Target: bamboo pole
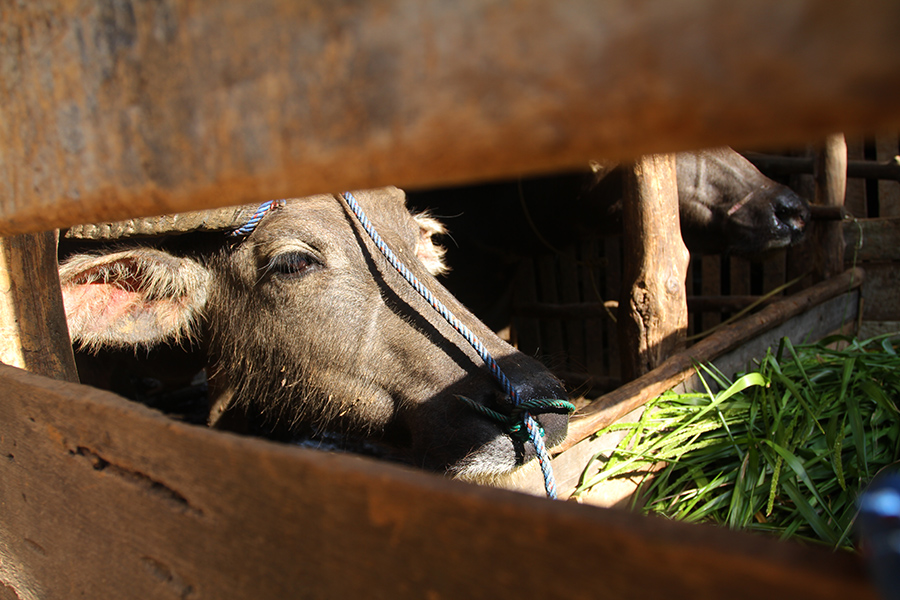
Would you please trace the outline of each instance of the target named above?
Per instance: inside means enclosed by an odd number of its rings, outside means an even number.
[[[816,185],[815,202],[818,206],[834,208],[843,208],[846,190],[847,172],[847,146],[843,134],[834,134],[827,137],[822,147],[817,150],[815,176]],[[837,221],[818,221],[814,224],[815,258],[814,278],[819,281],[830,279],[840,273],[844,267],[844,239],[842,225]]]

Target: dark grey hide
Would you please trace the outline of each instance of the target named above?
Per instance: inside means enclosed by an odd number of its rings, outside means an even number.
[[[210,420],[281,438],[300,433],[327,431],[375,442],[388,448],[391,456],[424,468],[478,481],[506,474],[533,457],[533,448],[508,436],[493,423],[465,406],[456,396],[462,395],[503,411],[506,399],[480,357],[401,277],[380,254],[338,197],[322,195],[294,200],[267,215],[256,230],[239,244],[226,242],[194,256],[144,245],[117,251],[75,255],[59,269],[71,332],[76,343],[93,348],[145,348],[199,338],[207,349],[210,385],[215,410]],[[415,275],[481,339],[524,398],[566,398],[561,384],[539,362],[520,353],[494,335],[439,284],[432,274],[441,269],[439,250],[430,242],[435,222],[413,217],[406,207],[404,193],[394,187],[355,194],[381,235]],[[538,414],[550,447],[565,437],[567,415]]]
[[[609,236],[622,232],[623,169],[616,164],[593,172],[587,170],[515,181],[410,193],[411,204],[449,216],[455,238],[476,240],[480,252],[488,251],[494,255],[535,255],[548,251],[546,241],[558,249],[573,242],[573,237]],[[729,147],[676,154],[677,184],[682,235],[689,251],[695,254],[725,254],[753,258],[802,241],[810,216],[809,204],[789,188],[765,176],[740,154]],[[453,258],[451,265],[468,263]]]
[[[623,169],[616,167],[597,173],[588,170],[480,185],[408,192],[410,204],[419,210],[428,210],[443,218],[452,231],[454,243],[447,244],[448,263],[454,268],[444,280],[449,289],[497,332],[510,324],[510,306],[524,301],[514,296],[513,278],[522,261],[555,254],[554,249],[571,249],[574,243],[598,237],[620,235],[623,186]],[[754,258],[802,240],[810,214],[808,203],[788,188],[764,176],[738,153],[729,147],[676,155],[682,233],[689,250],[694,254],[719,253]]]
[[[696,254],[724,254],[756,258],[775,250],[798,244],[803,238],[810,216],[809,204],[789,188],[768,178],[739,153],[730,148],[723,147],[701,151],[676,153],[676,175],[682,236],[689,251]],[[608,219],[619,229],[622,192],[621,173],[617,170],[606,175],[594,176],[580,200],[584,208],[605,211]],[[612,230],[607,225],[600,225],[606,231]]]

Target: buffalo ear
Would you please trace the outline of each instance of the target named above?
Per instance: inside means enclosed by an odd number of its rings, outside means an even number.
[[[435,276],[446,274],[450,269],[444,262],[445,248],[434,243],[433,236],[446,234],[446,229],[441,222],[426,213],[421,213],[413,216],[419,228],[419,234],[416,246],[416,255],[430,273]]]
[[[83,254],[74,256],[62,263],[59,270],[64,303],[70,334],[74,342],[87,349],[112,348],[146,348],[161,343],[186,341],[195,336],[206,302],[210,278],[209,269],[195,260],[177,257],[159,250],[144,248],[104,254]]]

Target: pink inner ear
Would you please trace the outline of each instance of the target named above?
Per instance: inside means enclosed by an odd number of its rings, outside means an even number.
[[[81,347],[96,349],[103,347],[148,347],[161,343],[179,343],[194,337],[206,300],[209,272],[198,262],[150,249],[137,249],[104,255],[75,255],[60,266],[60,278],[70,335]]]
[[[111,284],[105,283],[91,283],[89,284],[80,284],[66,287],[63,294],[66,313],[70,318],[74,317],[87,318],[98,321],[107,321],[125,318],[141,306],[141,294]]]
[[[142,293],[113,284],[99,282],[65,286],[63,292],[64,304],[71,331],[74,337],[83,341],[95,340],[101,343],[141,344],[178,336],[178,332],[185,327],[185,314],[184,299],[176,298],[166,298],[148,301]]]

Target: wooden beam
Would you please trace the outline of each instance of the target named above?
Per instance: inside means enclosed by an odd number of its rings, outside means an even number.
[[[745,157],[764,173],[771,175],[802,174],[814,174],[815,168],[815,157],[794,157],[773,155],[751,152],[746,152]],[[891,159],[883,161],[847,160],[847,178],[867,178],[900,181],[900,156],[895,156]]]
[[[857,219],[845,221],[842,225],[846,244],[845,257],[847,261],[876,261],[881,262],[900,261],[900,218],[876,218],[874,219]]]
[[[591,158],[620,159],[727,143],[743,147],[804,143],[835,131],[860,132],[900,127],[900,7],[894,0],[796,0],[760,0],[725,6],[715,0],[652,0],[642,3],[524,0],[511,7],[488,0],[451,4],[434,0],[380,0],[377,4],[310,0],[171,0],[167,2],[19,2],[3,8],[0,42],[5,49],[0,68],[0,234],[40,231],[61,226],[391,184],[409,188],[582,167]]]
[[[645,403],[649,399],[677,385],[693,372],[695,362],[709,361],[739,346],[749,338],[763,333],[818,304],[848,290],[859,287],[864,279],[863,269],[853,268],[830,280],[816,284],[800,293],[768,306],[762,310],[714,333],[693,345],[683,352],[671,357],[649,374],[625,384],[616,390],[597,399],[577,412],[570,422],[568,435],[565,441],[555,449],[556,453],[562,452]]]
[[[727,376],[747,369],[751,362],[764,356],[767,348],[777,347],[782,337],[787,337],[797,344],[819,339],[838,330],[853,334],[859,316],[861,292],[869,278],[868,271],[864,281],[860,270],[845,272],[835,280],[821,284],[773,304],[758,315],[753,315],[726,327],[674,357],[653,371],[599,398],[576,413],[565,442],[553,449],[552,465],[560,498],[567,498],[579,484],[586,467],[596,454],[609,451],[620,441],[610,434],[594,438],[593,433],[623,418],[630,419],[629,414],[669,389],[697,391],[703,389],[695,374],[695,363],[711,363]],[[536,494],[543,494],[543,481],[539,469],[532,467],[501,483],[504,487]]]
[[[0,529],[0,590],[14,589],[17,598],[112,598],[149,600],[179,598],[413,598],[592,597],[622,600],[664,597],[675,600],[705,598],[797,600],[875,600],[876,594],[856,556],[703,525],[693,525],[475,486],[373,460],[275,443],[174,422],[157,412],[105,392],[0,366],[0,505],[4,510]]]
[[[623,228],[623,283],[618,315],[618,337],[621,354],[622,380],[629,381],[653,369],[664,361],[683,345],[688,322],[685,281],[690,257],[681,237],[675,170],[675,155],[646,155],[625,171],[625,184],[622,216]]]
[[[596,302],[562,303],[536,302],[516,305],[513,310],[514,316],[542,319],[580,320],[595,319],[599,318],[608,319],[618,310],[619,301],[607,301],[602,303]],[[766,298],[756,295],[724,296],[715,296],[696,295],[687,297],[688,311],[705,312],[736,312],[746,308],[752,304],[759,302],[763,305],[770,304],[776,301],[781,297]]]
[[[57,262],[57,231],[36,234],[24,234],[0,239],[0,362],[53,378],[76,382],[78,378],[61,295]]]

